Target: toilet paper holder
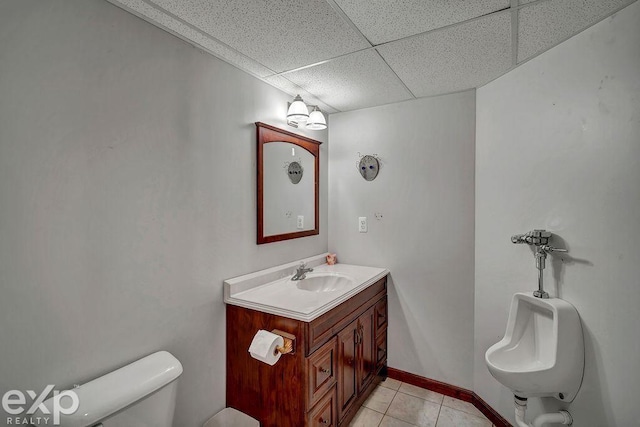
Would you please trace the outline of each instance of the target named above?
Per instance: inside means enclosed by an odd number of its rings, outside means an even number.
[[[276,329],[272,329],[271,333],[278,335],[282,337],[284,341],[283,346],[277,346],[274,352],[274,356],[278,352],[282,354],[295,354],[295,343],[296,339],[295,335]]]

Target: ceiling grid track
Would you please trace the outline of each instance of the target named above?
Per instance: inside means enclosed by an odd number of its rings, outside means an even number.
[[[428,34],[438,32],[443,30],[447,30],[479,20],[495,14],[498,14],[510,10],[510,6],[502,9],[496,10],[489,13],[485,14],[472,18],[462,21],[457,22],[447,25],[419,33],[414,34],[397,39],[382,43],[375,46],[377,48],[384,46],[390,45],[412,39],[421,37]]]
[[[426,31],[375,45],[373,45],[351,20],[334,0],[325,0],[341,17],[359,36],[370,45],[370,47],[347,53],[320,61],[316,63],[284,71],[274,74],[274,76],[281,76],[287,78],[283,75],[329,63],[339,59],[353,54],[371,50],[375,50],[377,54],[384,63],[398,80],[413,100],[418,98],[409,88],[382,56],[378,51],[379,47],[390,45],[443,30],[447,30],[479,20],[495,14],[502,13],[513,8],[513,2],[517,4],[518,0],[511,0],[512,4],[508,7],[493,11],[479,16]],[[537,0],[530,3],[534,3],[547,0]]]
[[[356,50],[355,51],[346,53],[317,62],[303,66],[292,69],[287,70],[273,74],[273,76],[281,76],[310,68],[318,66],[329,63],[334,61],[357,53],[374,50],[376,48],[373,46],[362,49]]]
[[[259,65],[275,74],[276,72],[270,68],[256,60],[248,56],[211,35],[207,32],[188,22],[171,12],[149,0],[140,0],[150,7],[155,9],[170,17],[185,26],[197,32],[203,36],[220,45],[246,59]],[[217,55],[213,54],[214,56],[218,57]]]
[[[608,18],[639,0],[633,0],[611,11],[604,16],[586,26],[576,33],[574,33],[558,41],[547,49],[540,51],[533,55],[517,63],[517,56],[516,59],[516,63],[504,72],[489,81],[478,87],[479,88],[491,83],[522,65],[532,60],[556,46],[568,40],[578,34],[595,25],[603,20]],[[518,5],[515,11],[516,15],[519,10],[533,6],[545,2],[552,0],[536,0],[520,5]],[[517,33],[512,37],[516,44],[518,42],[518,34]],[[518,50],[516,45],[515,54],[517,55]],[[518,26],[518,22],[516,22],[516,26]]]
[[[338,4],[333,0],[324,0],[341,18],[344,22],[348,24],[351,29],[357,34],[368,44],[372,47],[375,46],[371,42],[360,30],[346,14]]]
[[[148,17],[116,0],[106,0],[110,3],[138,17],[143,20],[159,27],[189,44],[213,56],[238,68],[252,76],[270,85],[274,85],[267,80],[269,77],[280,76],[284,73],[279,73],[256,60],[248,56],[211,35],[207,32],[188,22],[171,12],[149,0],[139,0],[148,6],[165,15],[196,32],[205,38],[229,50],[251,62],[257,64],[265,69],[270,71],[270,74],[262,76],[243,67],[226,58],[197,42],[188,38],[181,34],[157,22],[153,21]],[[300,90],[315,96],[284,76],[283,77],[292,85]],[[325,101],[318,98],[323,104],[338,112],[342,111]],[[308,68],[329,61],[323,61],[317,64],[312,64],[298,69]],[[283,90],[281,87],[277,89]]]
[[[461,0],[451,0],[451,5],[440,5],[444,12],[457,10],[455,20],[434,19],[434,25],[425,25],[432,15],[428,15],[409,31],[389,33],[387,37],[379,36],[385,32],[371,25],[399,25],[413,13],[424,13],[436,4],[435,0],[415,0],[416,9],[405,8],[390,22],[371,19],[384,17],[384,8],[377,8],[366,2],[354,4],[340,0],[326,0],[315,2],[318,19],[324,24],[313,30],[333,42],[329,47],[314,55],[301,55],[297,61],[290,60],[297,52],[280,49],[287,43],[285,30],[280,38],[267,30],[268,43],[274,55],[253,55],[246,45],[252,37],[260,39],[249,19],[236,18],[247,28],[246,34],[231,30],[231,38],[210,24],[233,22],[237,8],[220,10],[220,16],[211,9],[212,19],[203,21],[183,12],[188,5],[207,5],[209,0],[166,0],[167,4],[153,0],[106,0],[116,6],[166,31],[197,48],[292,96],[298,93],[329,113],[369,107],[413,99],[451,94],[482,87],[638,0],[567,0],[568,7],[560,0],[519,0],[491,1],[491,7],[479,7],[474,13],[460,13]],[[302,32],[308,40],[310,34],[296,14],[274,6],[280,16],[294,17],[292,22],[277,20],[276,28],[292,26],[291,33]],[[546,23],[544,13],[554,13],[557,9],[571,27],[571,34],[559,27]],[[471,39],[475,50],[470,50],[468,42],[461,45],[456,38],[467,37],[473,30],[479,36]],[[547,27],[552,32],[547,42],[540,30]],[[587,6],[597,9],[601,13],[589,15]],[[367,58],[367,65],[360,64],[356,58]],[[238,0],[216,0],[233,5]],[[244,0],[237,3],[249,6],[252,1]],[[325,91],[334,87],[332,78],[340,90]],[[363,20],[362,10],[371,15]],[[341,106],[336,108],[322,98]],[[263,19],[260,13],[251,19]],[[486,34],[486,44],[479,38]],[[297,49],[307,48],[298,42]],[[314,92],[323,93],[323,98],[316,96]],[[434,4],[425,7],[422,1]],[[265,13],[272,9],[267,3]],[[535,50],[537,42],[543,48]],[[279,6],[287,2],[273,2]]]
[[[518,50],[518,8],[519,0],[510,0],[511,14],[511,42],[512,66],[517,66]]]
[[[369,50],[374,49],[376,54],[396,78],[407,92],[414,100],[416,97],[401,78],[400,78],[396,72],[387,62],[375,47],[376,47],[361,31],[353,22],[342,9],[334,0],[325,0],[340,16],[352,29],[355,32],[365,41],[371,46],[368,48],[363,50]],[[352,52],[341,56],[349,55],[356,52]],[[328,62],[336,58],[323,62],[324,63]]]
[[[353,54],[375,49],[376,50],[381,47],[390,45],[426,35],[432,33],[450,29],[473,22],[492,15],[504,12],[511,9],[510,6],[489,13],[465,20],[419,33],[385,42],[362,49],[340,55],[297,68],[283,71],[273,75],[282,75],[317,66],[332,62],[336,60]],[[527,5],[541,1],[547,1],[545,0],[540,0],[527,4]],[[371,43],[367,40],[369,44]]]
[[[376,49],[375,51],[378,56],[384,63],[389,69],[401,84],[407,92],[412,98],[413,99],[417,99],[416,95],[414,94],[396,72],[387,62],[382,56],[378,50]]]
[[[307,89],[303,88],[294,82],[293,82],[281,73],[267,77],[272,77],[276,76],[281,77],[285,79],[294,86],[302,91],[311,95],[316,99],[320,101],[325,105],[329,107],[337,112],[342,112],[342,110],[326,102],[325,100],[321,99],[307,90]],[[266,83],[273,85],[265,78],[261,78]],[[315,106],[317,105],[309,104],[309,106]],[[285,91],[283,89],[279,88],[278,89]],[[299,93],[295,94],[299,96]]]

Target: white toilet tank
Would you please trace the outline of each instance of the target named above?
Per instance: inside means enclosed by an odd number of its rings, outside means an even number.
[[[177,381],[183,370],[181,363],[172,355],[165,351],[159,351],[71,390],[77,395],[78,409],[71,414],[60,414],[60,427],[90,427],[101,424],[105,427],[171,427],[174,413]],[[62,394],[61,407],[71,408],[72,397]],[[52,414],[56,398],[55,396],[44,403]]]

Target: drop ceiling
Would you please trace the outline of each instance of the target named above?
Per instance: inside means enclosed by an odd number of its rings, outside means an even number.
[[[292,95],[300,94],[308,104],[318,105],[327,114],[477,88],[485,84],[635,1],[630,0],[265,0],[107,0],[166,30],[221,59]]]

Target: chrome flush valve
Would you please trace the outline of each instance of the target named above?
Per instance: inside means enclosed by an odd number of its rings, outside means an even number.
[[[534,230],[524,234],[513,235],[511,238],[512,243],[516,244],[525,243],[531,245],[547,245],[553,233],[543,230]]]
[[[524,234],[513,235],[511,238],[512,243],[517,244],[528,244],[536,247],[535,253],[536,267],[538,270],[538,290],[534,291],[533,296],[540,298],[549,298],[549,294],[543,290],[543,271],[545,267],[547,254],[551,252],[568,252],[564,249],[554,248],[548,245],[549,241],[552,236],[552,233],[545,230],[534,230]]]

